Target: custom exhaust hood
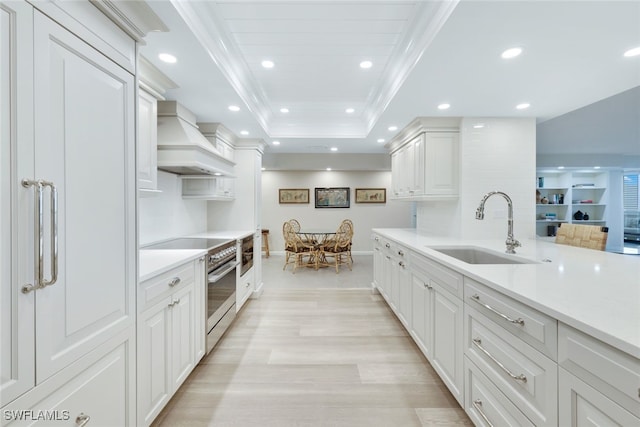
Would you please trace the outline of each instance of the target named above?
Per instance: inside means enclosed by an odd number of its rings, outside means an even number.
[[[233,177],[235,164],[222,156],[212,143],[200,133],[196,124],[196,118],[194,114],[176,101],[158,101],[158,108],[157,151],[158,169],[181,175],[208,175]]]

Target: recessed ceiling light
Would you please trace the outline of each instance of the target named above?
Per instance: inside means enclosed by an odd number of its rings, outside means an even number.
[[[276,141],[278,140],[274,141],[271,143],[274,145],[280,145],[280,141]]]
[[[639,56],[640,54],[640,45],[639,47],[633,48],[629,50],[628,50],[624,53],[624,57],[632,57]]]
[[[266,170],[266,167],[262,167],[261,170],[264,171]]]
[[[389,129],[387,130],[391,131],[395,131],[399,128],[396,126],[391,126],[387,128]]]
[[[473,128],[478,129],[484,128],[485,126],[485,124],[483,123],[478,123],[474,125],[473,124]]]
[[[236,112],[240,111],[240,107],[235,105],[231,105],[227,108],[231,111]]]
[[[243,130],[239,133],[242,135],[249,135],[249,132],[245,130]]]
[[[289,113],[289,109],[287,108],[281,108],[280,111],[282,113]]]
[[[222,174],[223,173],[216,172],[215,171],[214,176],[221,176]]]
[[[263,60],[261,63],[262,66],[267,69],[270,69],[274,67],[274,62],[270,60]]]
[[[379,143],[384,143],[385,141],[385,139],[383,138],[381,138],[376,141]]]
[[[331,147],[330,150],[334,152],[338,151],[338,148],[336,147]]]
[[[444,103],[437,106],[439,107],[436,107],[440,110],[445,110],[450,108],[450,104]]]
[[[364,61],[363,60],[360,64],[360,67],[364,69],[368,69],[372,67],[372,62],[368,60]]]
[[[328,171],[331,171],[333,169],[329,167],[325,169]]]
[[[594,169],[599,169],[602,167],[598,166],[594,166]]]
[[[559,166],[558,169],[562,170],[566,167],[563,166]]]
[[[518,47],[513,47],[515,48],[510,48],[504,51],[501,55],[501,57],[505,59],[509,59],[514,58],[518,56],[522,53],[522,48]]]
[[[160,53],[158,56],[159,59],[167,63],[175,63],[177,62],[177,58],[174,56],[170,54],[166,53]]]
[[[521,110],[526,109],[530,107],[530,104],[528,103],[521,103],[516,106],[516,109]]]
[[[354,108],[348,108],[344,111],[349,114],[354,113],[355,109],[354,111]]]

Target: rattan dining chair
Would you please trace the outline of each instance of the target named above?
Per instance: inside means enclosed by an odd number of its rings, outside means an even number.
[[[339,266],[345,264],[352,270],[352,262],[350,252],[350,246],[353,235],[351,225],[348,223],[343,222],[339,226],[334,238],[320,246],[318,260],[319,258],[324,265],[334,265],[337,273],[339,273]],[[332,259],[334,263],[330,263],[328,259]]]
[[[605,251],[608,234],[608,227],[597,226],[595,225],[571,224],[565,223],[560,226],[557,231],[555,243],[598,250]]]
[[[311,263],[313,260],[317,265],[316,246],[303,241],[297,233],[293,225],[289,222],[285,222],[283,225],[283,235],[285,243],[285,263],[283,267],[284,271],[289,264],[293,264],[293,271],[294,275],[297,267],[305,265],[305,257],[307,258],[306,263]]]

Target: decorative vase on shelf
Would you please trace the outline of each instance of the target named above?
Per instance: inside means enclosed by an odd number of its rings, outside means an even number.
[[[589,220],[589,216],[587,212],[586,211],[583,215],[583,218],[582,219],[586,221]]]
[[[574,213],[573,218],[578,221],[583,220],[583,218],[584,214],[579,210],[578,211]]]

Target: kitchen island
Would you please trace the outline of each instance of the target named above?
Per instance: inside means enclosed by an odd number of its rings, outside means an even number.
[[[374,288],[380,292],[467,413],[479,425],[486,425],[489,418],[494,425],[565,425],[583,417],[614,421],[622,425],[637,423],[640,417],[640,258],[555,244],[536,240],[524,240],[516,255],[505,255],[505,240],[470,240],[428,235],[412,229],[374,229]],[[435,250],[459,246],[488,249],[501,256],[527,262],[520,264],[469,264]]]

